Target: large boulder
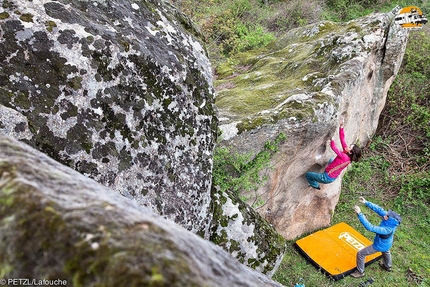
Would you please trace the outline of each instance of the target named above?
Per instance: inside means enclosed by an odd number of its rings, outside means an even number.
[[[50,285],[73,286],[225,286],[282,286],[264,275],[241,264],[226,251],[212,243],[163,218],[137,203],[61,164],[28,146],[0,133],[0,261],[2,280],[1,285],[15,285],[18,278],[32,278],[36,285]]]
[[[41,1],[7,0],[0,8],[0,131],[26,143],[64,164],[110,188],[207,239],[213,239],[245,264],[270,275],[274,272],[282,259],[286,245],[275,229],[252,210],[243,205],[236,209],[233,217],[230,205],[223,207],[224,203],[237,202],[211,188],[212,174],[212,155],[217,129],[217,118],[213,106],[214,101],[211,66],[205,51],[198,38],[198,31],[190,20],[166,2],[151,0],[143,1],[111,0],[103,1]]]
[[[291,30],[273,44],[261,50],[241,54],[234,60],[216,67],[217,77],[215,84],[217,97],[216,105],[219,110],[223,143],[239,152],[257,152],[263,149],[265,143],[269,140],[273,141],[280,133],[285,133],[287,139],[271,162],[271,167],[267,172],[270,178],[255,194],[243,193],[250,203],[257,197],[263,199],[263,204],[256,209],[286,238],[290,239],[329,225],[341,191],[342,176],[332,184],[322,186],[321,191],[310,188],[304,176],[306,170],[323,171],[329,159],[335,156],[330,147],[329,140],[334,137],[339,147],[338,130],[340,118],[345,118],[346,142],[365,146],[376,130],[380,113],[385,103],[387,92],[401,65],[408,38],[408,32],[393,22],[394,12],[373,14],[347,23],[322,22]]]
[[[211,157],[217,124],[213,106],[213,95],[211,67],[203,47],[192,34],[192,26],[174,9],[163,2],[153,0],[143,1],[42,1],[8,0],[0,8],[0,87],[0,130],[25,142],[61,162],[130,198],[193,231],[207,237],[211,218],[209,211],[212,162]]]

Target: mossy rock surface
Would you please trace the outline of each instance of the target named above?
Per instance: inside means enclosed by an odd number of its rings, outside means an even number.
[[[291,240],[329,225],[340,195],[343,172],[333,183],[322,185],[319,192],[310,187],[305,177],[306,172],[311,171],[321,173],[336,154],[331,147],[332,138],[339,149],[339,123],[343,118],[346,143],[365,147],[378,127],[380,113],[384,106],[387,93],[400,68],[408,39],[409,31],[394,23],[395,12],[373,14],[345,23],[321,22],[293,29],[263,49],[240,54],[216,67],[216,104],[220,114],[221,145],[240,154],[257,154],[263,150],[266,142],[275,140],[281,132],[288,138],[279,146],[279,150],[267,164],[268,168],[259,172],[268,179],[254,191],[240,190],[240,196],[250,204],[261,201],[262,208],[257,209],[260,215],[270,222],[284,238]]]
[[[21,140],[66,165],[175,222],[206,239],[211,236],[212,212],[210,208],[211,200],[212,153],[215,143],[218,119],[215,112],[211,65],[199,40],[199,31],[187,17],[165,1],[99,1],[95,4],[90,1],[36,1],[9,0],[0,14],[2,34],[0,62],[0,128],[2,132]],[[249,256],[256,260],[271,249],[268,245]],[[249,234],[237,233],[234,240],[238,241]],[[263,271],[269,272],[275,263],[269,262]],[[266,231],[255,229],[254,237],[261,233]]]
[[[215,69],[217,75],[215,83],[216,93],[216,105],[220,111],[221,125],[238,122],[238,134],[258,128],[266,124],[275,124],[281,120],[293,119],[299,121],[305,120],[316,121],[316,111],[320,105],[326,103],[335,106],[343,87],[338,85],[332,77],[340,73],[342,65],[355,57],[368,54],[372,44],[362,39],[369,31],[382,25],[380,20],[373,21],[360,19],[346,23],[337,23],[326,21],[291,30],[283,36],[264,48],[259,50],[242,53],[227,61],[219,64]],[[297,97],[297,95],[306,95],[306,97]]]
[[[234,286],[281,286],[260,273],[242,265],[228,253],[212,243],[159,216],[130,200],[65,166],[22,143],[0,134],[0,273],[3,278],[28,278],[53,280],[58,279],[67,281],[67,286]]]

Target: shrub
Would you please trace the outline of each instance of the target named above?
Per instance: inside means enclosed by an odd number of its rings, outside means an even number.
[[[275,39],[275,37],[273,34],[264,32],[261,26],[250,27],[242,24],[236,28],[236,35],[238,36],[235,41],[233,51],[236,52],[241,52],[265,46],[266,45]]]
[[[430,205],[430,174],[427,170],[427,172],[423,172],[411,174],[406,174],[401,177],[401,187],[400,191],[399,196],[396,201],[397,208],[400,210],[403,210],[407,207],[411,206]]]
[[[249,0],[235,0],[233,1],[225,1],[216,6],[211,6],[211,12],[205,18],[201,20],[202,30],[210,43],[215,43],[219,48],[222,54],[227,55],[260,47],[274,39],[273,35],[265,33],[264,28],[256,22],[247,20],[248,15],[255,15],[254,9],[256,9],[255,2],[254,4]]]
[[[319,0],[304,1],[296,0],[288,1],[275,4],[268,10],[269,12],[263,21],[268,30],[278,35],[279,35],[293,28],[316,22],[321,20],[324,6],[323,1]]]
[[[386,139],[391,138],[390,150],[396,152],[403,167],[399,168],[404,172],[410,172],[409,168],[419,170],[428,165],[428,159],[430,155],[430,105],[429,101],[430,93],[430,67],[425,64],[430,62],[430,32],[428,28],[424,30],[412,32],[409,39],[402,66],[396,79],[390,88],[387,98],[386,106],[382,112],[378,129],[378,134]]]

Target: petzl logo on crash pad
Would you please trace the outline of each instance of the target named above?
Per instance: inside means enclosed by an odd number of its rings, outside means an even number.
[[[342,232],[339,236],[338,238],[346,243],[353,248],[357,250],[360,250],[366,247],[367,246],[349,232]]]

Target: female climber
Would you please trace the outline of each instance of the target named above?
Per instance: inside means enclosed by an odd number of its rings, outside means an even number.
[[[344,126],[344,120],[342,119],[340,124],[339,133],[340,140],[343,150],[344,151],[340,151],[337,147],[333,139],[331,140],[330,145],[332,149],[337,155],[335,159],[331,159],[328,164],[323,173],[310,172],[306,172],[306,178],[311,187],[316,189],[320,189],[319,183],[323,183],[325,184],[333,182],[340,174],[352,161],[356,162],[360,160],[361,156],[361,151],[360,147],[354,144],[349,147],[348,146],[345,141]]]

